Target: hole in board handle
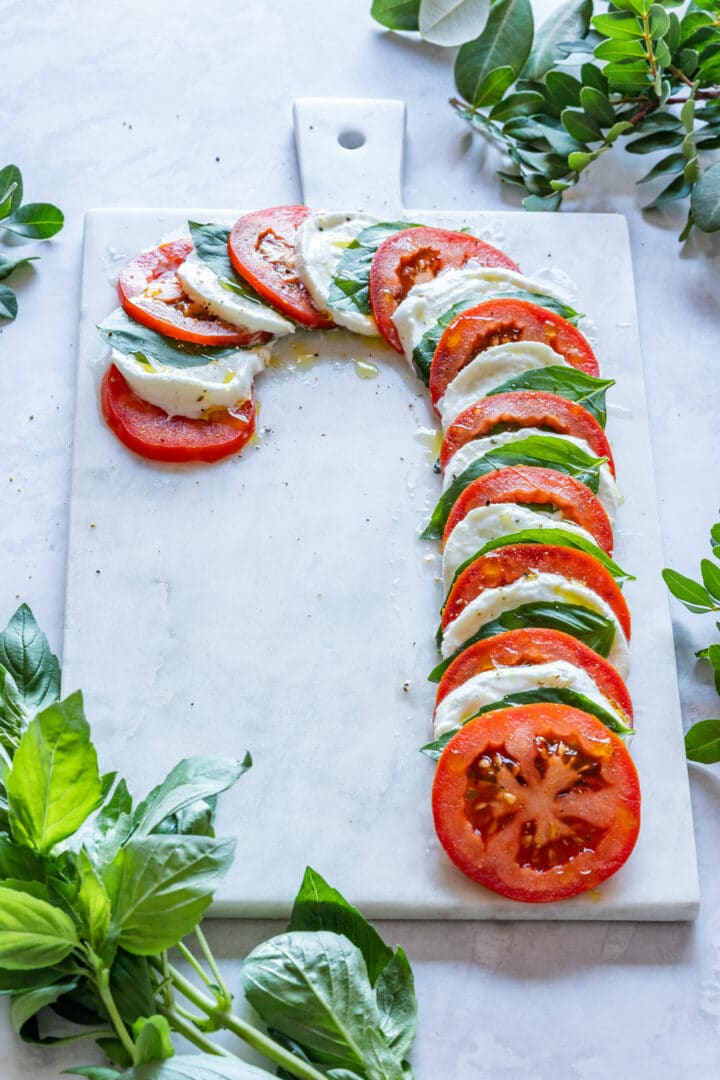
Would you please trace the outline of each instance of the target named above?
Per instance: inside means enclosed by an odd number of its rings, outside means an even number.
[[[364,145],[366,141],[366,136],[360,131],[356,129],[345,129],[339,133],[337,141],[341,147],[350,150],[358,149]]]

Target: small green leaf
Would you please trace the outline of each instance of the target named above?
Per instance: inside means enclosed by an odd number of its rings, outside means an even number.
[[[584,111],[567,108],[561,114],[562,123],[570,135],[582,143],[588,143],[602,139],[602,134],[596,122],[587,115]]]
[[[720,522],[714,524],[711,528],[710,532],[711,542],[717,545],[720,545]]]
[[[39,1033],[37,1029],[37,1014],[43,1009],[56,1003],[59,998],[75,989],[77,983],[73,981],[30,990],[13,996],[10,1008],[10,1020],[15,1033],[25,1041],[36,1043],[44,1041],[39,1038]],[[65,1040],[59,1039],[50,1039],[49,1042],[60,1042]]]
[[[12,320],[17,316],[18,308],[18,303],[16,295],[11,288],[5,285],[0,285],[0,318]]]
[[[669,202],[683,198],[690,194],[692,187],[692,183],[688,181],[684,175],[680,175],[663,189],[651,202],[646,205],[643,209],[648,210],[657,209]]]
[[[174,1056],[170,1025],[166,1018],[160,1015],[138,1018],[133,1025],[133,1034],[135,1042],[134,1065],[138,1066],[166,1060]]]
[[[390,236],[413,226],[410,221],[391,221],[369,226],[361,231],[344,251],[335,271],[329,292],[329,303],[334,307],[360,312],[367,315],[371,314],[369,291],[370,268],[376,251],[382,242]]]
[[[23,603],[13,615],[4,631],[0,635],[0,664],[10,673],[20,696],[22,713],[25,720],[41,709],[58,700],[60,693],[60,669],[58,659],[51,651],[46,636],[39,627],[30,608]]]
[[[612,125],[605,137],[605,141],[610,145],[620,136],[630,130],[631,130],[633,125],[627,121],[619,121]]]
[[[562,196],[560,192],[540,197],[534,194],[529,195],[522,200],[522,205],[525,210],[533,212],[550,212],[558,210],[562,201]]]
[[[627,151],[636,154],[644,154],[677,146],[682,143],[684,137],[681,132],[668,129],[662,129],[632,140],[626,144]]]
[[[689,132],[693,131],[695,104],[695,99],[691,97],[683,104],[680,113],[681,120],[686,131]]]
[[[662,573],[663,579],[671,593],[687,607],[692,613],[702,613],[718,609],[707,590],[697,582],[671,569],[664,569]]]
[[[78,856],[79,888],[77,896],[77,904],[83,923],[85,934],[97,955],[101,953],[104,941],[110,927],[111,911],[110,901],[106,890],[83,847]]]
[[[649,172],[636,182],[640,184],[648,182],[665,175],[678,173],[683,171],[686,161],[683,153],[674,153],[663,159],[651,168]]]
[[[594,155],[588,152],[573,152],[568,157],[568,164],[571,169],[576,172],[580,172],[588,166],[594,159]]]
[[[27,238],[41,240],[50,238],[58,233],[62,229],[64,222],[64,215],[59,209],[51,204],[43,203],[30,204],[19,207],[7,218],[1,223],[0,227]]]
[[[21,971],[50,967],[60,963],[80,944],[72,921],[65,912],[44,900],[25,892],[0,884],[0,968]]]
[[[646,54],[644,45],[641,41],[633,39],[621,39],[617,40],[607,40],[598,45],[593,52],[598,59],[615,62],[629,60],[640,60],[645,58]]]
[[[585,86],[581,91],[580,99],[583,110],[599,127],[611,127],[615,121],[615,112],[607,96],[593,87]]]
[[[713,232],[720,229],[720,163],[715,163],[707,168],[701,175],[693,190],[691,198],[691,208],[694,221],[703,232]]]
[[[544,103],[543,95],[536,91],[523,91],[508,95],[495,105],[490,112],[490,118],[499,121],[504,121],[516,116],[528,116],[539,111]]]
[[[512,378],[489,391],[487,396],[519,390],[537,390],[553,393],[583,405],[604,427],[606,422],[606,408],[605,401],[607,392],[614,384],[614,380],[602,380],[586,374],[574,368],[552,366],[530,370]]]
[[[714,644],[705,649],[701,650],[696,653],[696,657],[705,659],[709,661],[713,669],[714,679],[716,692],[720,695],[720,645]]]
[[[164,781],[151,792],[144,801],[137,806],[134,814],[133,835],[140,837],[156,832],[164,821],[195,803],[217,795],[229,789],[252,765],[252,758],[247,753],[243,760],[236,760],[198,756],[185,759],[173,768]]]
[[[720,719],[708,719],[697,722],[685,733],[685,747],[688,760],[705,764],[711,764],[720,761]]]
[[[392,30],[415,31],[419,29],[419,18],[420,0],[373,0],[371,12],[372,17],[383,26]]]
[[[486,24],[490,7],[490,0],[421,0],[418,21],[418,27],[422,38],[434,44],[449,47],[458,46],[477,37],[481,32]]]
[[[0,169],[0,220],[15,211],[21,206],[23,195],[23,183],[21,173],[16,165],[8,165]]]
[[[649,10],[649,20],[650,32],[654,40],[662,38],[667,34],[670,27],[670,19],[668,14],[660,4],[652,4]]]
[[[30,264],[38,260],[38,256],[12,256],[5,254],[0,254],[0,281],[6,278],[17,269]]]
[[[415,1038],[417,1023],[417,1001],[415,995],[413,973],[404,951],[399,946],[394,955],[381,973],[376,986],[376,998],[381,1017],[380,1028],[390,1048],[398,1057],[403,1058],[409,1051]]]
[[[582,84],[586,86],[591,86],[598,90],[603,94],[607,94],[608,88],[607,80],[598,66],[591,62],[587,62],[581,66],[581,76]]]
[[[646,91],[650,85],[650,72],[645,62],[610,62],[605,66],[604,71],[612,90],[623,93],[632,94],[638,91]]]
[[[502,98],[504,93],[515,81],[515,73],[512,67],[507,66],[498,68],[491,72],[478,87],[474,102],[475,108],[484,108],[497,104]]]
[[[237,349],[225,347],[198,345],[172,340],[134,321],[119,307],[111,313],[98,328],[101,336],[108,345],[127,355],[143,358],[149,357],[163,365],[180,369],[187,367],[201,366],[226,357],[237,356]]]
[[[643,25],[633,13],[616,11],[608,14],[601,14],[593,17],[591,21],[593,27],[608,38],[615,39],[641,39],[643,35]]]
[[[547,74],[546,81],[547,89],[555,103],[562,108],[568,106],[575,106],[579,104],[582,85],[578,80],[563,71],[554,69]]]
[[[704,586],[713,598],[720,601],[720,568],[710,560],[704,558],[701,562],[701,573]]]
[[[584,38],[587,32],[593,7],[592,0],[566,0],[562,4],[554,9],[551,16],[542,24],[535,38],[531,52],[522,73],[524,78],[539,81],[553,68],[557,59],[557,46],[561,42]]]
[[[477,93],[490,73],[498,68],[509,67],[518,75],[529,56],[533,38],[533,15],[529,0],[497,0],[492,4],[485,28],[475,40],[466,43],[460,48],[455,65],[455,79],[458,91],[468,101],[474,104]]]

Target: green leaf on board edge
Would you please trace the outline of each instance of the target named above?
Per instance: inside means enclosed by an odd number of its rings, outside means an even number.
[[[460,48],[455,65],[455,78],[457,89],[464,99],[473,104],[480,88],[491,72],[498,68],[509,67],[518,75],[526,62],[531,49],[533,38],[533,15],[529,0],[496,0],[491,9],[485,28],[475,40],[466,43]]]
[[[720,719],[708,719],[697,722],[685,733],[685,747],[688,760],[705,764],[712,764],[720,761]]]

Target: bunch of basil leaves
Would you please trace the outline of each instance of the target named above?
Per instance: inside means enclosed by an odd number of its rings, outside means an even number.
[[[720,229],[720,166],[713,153],[720,148],[720,33],[717,3],[676,0],[614,0],[610,4],[591,0],[565,0],[535,32],[531,0],[374,0],[371,13],[380,24],[393,30],[416,31],[435,45],[460,46],[455,63],[455,81],[460,97],[451,102],[462,120],[504,149],[511,167],[497,173],[503,182],[520,190],[527,210],[556,210],[590,164],[619,144],[634,155],[662,154],[637,183],[662,184],[645,209],[656,209],[677,200],[689,199],[688,217],[679,239],[685,239],[694,225],[706,233]]]
[[[92,1080],[250,1080],[275,1074],[247,1063],[212,1039],[214,1032],[229,1031],[266,1057],[282,1077],[303,1080],[408,1080],[414,1075],[406,1058],[417,1030],[413,973],[402,949],[391,950],[364,917],[314,871],[307,869],[286,932],[260,944],[245,960],[240,978],[245,997],[264,1024],[251,1023],[233,1011],[233,998],[199,924],[233,858],[235,842],[214,835],[216,800],[252,765],[249,755],[239,762],[200,756],[183,760],[141,802],[134,801],[125,782],[114,773],[101,773],[79,691],[61,699],[59,665],[29,608],[21,606],[0,635],[0,993],[10,995],[11,1023],[22,1040],[43,1045],[93,1038],[113,1064],[71,1070]],[[71,1034],[48,1032],[47,1019],[53,1016],[76,1025]],[[200,1052],[175,1056],[172,1035],[181,1035]]]
[[[16,165],[8,165],[0,169],[0,236],[4,230],[16,237],[40,240],[48,239],[57,234],[64,225],[64,216],[58,208],[49,203],[33,203],[23,204],[23,184],[21,172]],[[13,273],[37,260],[37,256],[18,255],[8,250],[0,252],[0,318],[10,320],[16,317],[18,310],[17,296],[11,287],[2,283]]]

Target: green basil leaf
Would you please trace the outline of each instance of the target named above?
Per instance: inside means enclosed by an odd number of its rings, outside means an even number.
[[[94,821],[93,834],[89,844],[93,860],[98,863],[111,862],[120,846],[131,836],[133,826],[132,799],[128,791],[125,781],[121,779],[111,797],[102,807]]]
[[[23,183],[21,173],[16,165],[8,165],[0,169],[0,219],[5,218],[21,206],[23,195]]]
[[[370,269],[376,250],[384,240],[395,233],[417,226],[405,221],[383,222],[364,228],[345,250],[338,264],[329,290],[328,299],[329,306],[345,310],[358,311],[366,315],[371,315],[369,292]]]
[[[125,355],[130,355],[141,360],[150,358],[160,364],[181,369],[194,366],[202,366],[221,358],[237,355],[238,349],[225,347],[195,345],[170,339],[132,320],[122,309],[118,308],[110,314],[98,328],[102,338],[109,345]]]
[[[540,627],[558,630],[578,639],[603,657],[608,657],[618,630],[614,621],[586,607],[553,601],[539,601],[525,604],[501,614],[498,618],[483,625],[478,632],[466,640],[454,654],[437,665],[427,678],[432,682],[439,682],[445,671],[458,656],[473,644],[509,630]]]
[[[148,960],[144,957],[133,955],[119,948],[112,963],[110,974],[110,987],[114,1000],[123,1019],[127,1024],[133,1024],[140,1017],[152,1015],[156,1008],[156,1004]]]
[[[7,837],[0,836],[0,879],[16,879],[22,881],[33,881],[40,882],[45,880],[47,867],[44,859],[35,852],[26,847],[14,843]]]
[[[217,795],[233,786],[252,765],[251,756],[247,753],[242,761],[198,756],[184,760],[174,767],[163,782],[150,792],[146,799],[137,806],[134,815],[133,835],[139,837],[146,836],[158,830],[166,819],[179,813],[197,802]]]
[[[305,932],[299,931],[274,937],[258,946],[246,959],[241,972],[241,981],[247,1000],[266,1023],[297,1042],[320,1064],[365,1072],[366,1054],[369,1048],[366,1030],[380,1028],[381,1018],[362,954],[346,937],[324,931]]]
[[[32,989],[13,996],[10,1008],[10,1020],[14,1031],[24,1041],[37,1044],[42,1043],[49,1044],[67,1041],[61,1038],[40,1039],[37,1021],[37,1014],[43,1009],[55,1003],[59,998],[75,989],[77,982],[73,981]]]
[[[98,769],[96,752],[90,740],[90,730],[84,715],[82,694],[77,692],[64,700],[50,705],[31,720],[21,738],[6,783],[12,831],[16,840],[46,854],[58,843],[72,835],[99,805],[102,798],[102,788]]]
[[[222,285],[248,300],[264,305],[262,298],[235,270],[229,256],[228,245],[230,230],[214,223],[201,224],[189,221],[188,226],[197,255],[218,277]]]
[[[16,295],[10,287],[5,285],[0,285],[0,318],[14,320],[17,315],[18,309],[18,303]]]
[[[0,969],[0,995],[22,993],[35,989],[40,989],[72,978],[81,974],[81,970],[69,956],[63,963],[49,967],[42,967],[28,971]]]
[[[140,1017],[133,1026],[133,1034],[135,1042],[134,1062],[136,1066],[165,1060],[174,1056],[170,1025],[164,1016],[155,1014],[148,1017]]]
[[[144,838],[132,838],[117,853],[112,864],[103,870],[103,880],[112,904],[114,926],[119,930],[119,945],[129,952],[141,956],[151,955],[173,946],[193,929],[210,903],[214,892],[222,880],[232,861],[235,842],[196,836],[185,837],[155,835]]]
[[[479,90],[491,72],[498,68],[511,67],[517,76],[525,64],[531,49],[533,38],[533,15],[529,0],[497,0],[492,4],[485,28],[476,39],[461,45],[455,64],[455,80],[458,91],[470,104],[475,104]]]
[[[551,70],[557,61],[557,46],[562,42],[585,38],[593,8],[592,0],[565,0],[541,26],[535,38],[531,53],[522,73],[524,78],[539,81]]]
[[[482,30],[487,20],[491,0],[421,0],[419,12],[418,27],[422,38],[434,44],[449,47],[458,46],[476,37]]]
[[[627,581],[635,581],[635,577],[622,570],[603,550],[586,538],[563,529],[560,523],[557,528],[525,529],[490,540],[458,567],[453,579],[453,584],[464,570],[480,557],[493,550],[510,545],[528,543],[546,544],[572,548],[583,551],[591,555],[605,567],[620,584]]]
[[[33,262],[38,260],[38,256],[12,256],[5,254],[0,254],[0,281],[6,278],[14,271]]]
[[[193,1054],[194,1055],[177,1055],[169,1059],[136,1066],[120,1073],[113,1070],[99,1070],[95,1065],[67,1071],[71,1074],[83,1076],[90,1080],[269,1080],[274,1074],[235,1057]]]
[[[691,579],[671,569],[664,569],[662,572],[663,580],[674,597],[682,602],[688,610],[694,613],[703,613],[719,609],[708,592],[703,586]]]
[[[585,695],[569,688],[537,688],[521,691],[506,696],[483,707],[465,721],[462,726],[483,715],[503,708],[522,706],[533,703],[557,703],[580,709],[596,717],[609,729],[620,735],[631,734],[634,730],[623,723],[613,714]],[[421,748],[422,753],[434,760],[439,760],[446,745],[461,728],[446,733],[438,739]]]
[[[79,889],[77,896],[78,912],[82,920],[85,937],[88,939],[93,949],[98,955],[102,954],[103,946],[110,927],[111,915],[111,905],[106,889],[90,860],[85,849],[81,849],[78,857]]]
[[[704,170],[694,188],[691,197],[691,210],[695,224],[704,232],[713,232],[720,229],[720,163],[715,163]]]
[[[392,30],[415,31],[419,29],[419,18],[420,0],[373,0],[371,12],[372,17],[382,25]]]
[[[537,390],[553,393],[582,405],[588,411],[605,427],[606,415],[605,399],[607,390],[615,384],[614,380],[603,380],[588,375],[578,369],[558,366],[550,366],[525,372],[508,380],[504,383],[488,392],[487,396],[519,390]]]
[[[711,764],[720,761],[720,719],[708,719],[697,722],[685,733],[685,741],[686,755],[689,760],[705,764]]]
[[[48,239],[55,235],[62,229],[64,222],[64,215],[57,207],[47,203],[33,203],[20,206],[0,223],[0,227],[21,236],[32,239]]]
[[[56,656],[51,652],[46,636],[40,629],[29,607],[23,603],[17,610],[0,636],[0,664],[11,676],[19,697],[18,702],[21,718],[27,719],[46,706],[58,700],[60,693],[60,667]]]
[[[365,961],[371,985],[375,985],[380,975],[393,958],[393,952],[384,942],[375,929],[356,908],[351,905],[315,871],[308,867],[295,900],[288,928],[288,932],[301,931],[328,931],[343,935],[360,950]]]
[[[19,889],[0,884],[0,967],[8,970],[26,971],[54,966],[62,962],[74,949],[80,945],[73,922],[65,912],[44,900]]]
[[[413,365],[418,376],[425,385],[429,385],[430,370],[433,357],[443,332],[458,314],[470,307],[483,302],[502,298],[523,300],[534,303],[556,313],[576,325],[583,316],[571,307],[552,297],[528,292],[524,290],[500,289],[473,299],[458,302],[440,317],[434,326],[425,331],[419,343],[415,346],[412,356]]]
[[[563,439],[551,435],[541,436],[534,435],[519,439],[493,449],[470,464],[448,487],[441,496],[427,526],[421,535],[425,539],[437,539],[441,537],[455,502],[470,483],[489,472],[511,466],[528,465],[554,469],[576,478],[596,494],[599,481],[599,467],[607,460],[592,457],[579,447]]]
[[[409,1051],[415,1038],[417,1026],[417,1002],[415,994],[413,973],[406,955],[399,946],[394,955],[381,973],[376,986],[376,999],[381,1018],[380,1028],[390,1048],[398,1057],[403,1058]]]

